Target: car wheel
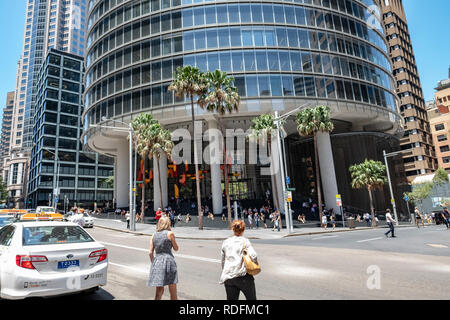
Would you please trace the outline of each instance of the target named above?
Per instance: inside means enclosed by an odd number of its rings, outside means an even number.
[[[91,288],[85,291],[84,293],[87,294],[93,294],[99,290],[99,286],[98,286]]]

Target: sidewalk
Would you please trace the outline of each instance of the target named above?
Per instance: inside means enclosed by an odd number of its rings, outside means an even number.
[[[270,228],[266,229],[262,228],[256,229],[245,229],[245,236],[250,239],[258,239],[262,240],[273,239],[278,239],[295,236],[302,236],[346,232],[375,229],[368,227],[358,227],[354,229],[338,227],[333,231],[330,227],[326,231],[318,227],[303,227],[301,228],[294,228],[294,232],[289,235],[286,229],[283,229],[279,232]],[[195,240],[224,240],[232,235],[232,231],[227,229],[207,228],[200,230],[196,227],[191,226],[187,227],[184,222],[178,222],[173,229],[177,238]],[[156,224],[148,224],[136,223],[136,231],[131,231],[126,228],[126,222],[119,219],[107,219],[94,217],[94,225],[95,227],[130,233],[134,234],[151,236],[156,230]],[[397,227],[411,227],[411,224],[402,224]],[[383,224],[375,228],[386,228],[387,226]]]

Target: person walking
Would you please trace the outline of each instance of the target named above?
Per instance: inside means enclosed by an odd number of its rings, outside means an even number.
[[[441,215],[443,220],[446,225],[447,229],[450,229],[450,214],[447,208],[445,207],[444,207],[442,212]]]
[[[219,283],[224,284],[227,297],[227,300],[238,300],[241,290],[247,300],[256,300],[256,291],[254,277],[248,274],[243,259],[244,251],[246,251],[249,257],[257,264],[257,255],[252,245],[248,239],[242,236],[245,230],[245,223],[240,220],[235,220],[232,224],[233,236],[225,240],[222,245],[221,254],[222,271]]]
[[[397,237],[394,234],[394,223],[396,222],[392,217],[390,210],[391,209],[387,209],[386,212],[386,220],[390,230],[385,233],[385,236],[388,237],[388,234],[391,233],[391,237],[393,238]]]
[[[175,226],[175,215],[173,211],[171,210],[169,214],[170,219],[171,223],[171,227],[174,228]]]
[[[276,228],[279,233],[280,231],[280,224],[281,216],[279,211],[277,209],[273,214],[273,227],[272,231],[276,230],[274,229]]]
[[[130,229],[130,214],[127,210],[127,214],[126,212],[125,216],[127,223],[127,229]]]
[[[254,213],[254,217],[256,229],[260,228],[259,227],[259,225],[260,217],[258,211],[257,211],[255,212]]]
[[[161,300],[164,291],[164,287],[168,285],[171,300],[177,300],[177,289],[178,277],[177,266],[171,249],[178,251],[179,247],[176,241],[175,236],[170,227],[171,223],[169,218],[163,217],[158,220],[157,229],[150,242],[149,254],[151,262],[151,268],[147,286],[152,287],[156,287],[155,300]]]
[[[327,222],[328,224],[327,217],[327,216],[324,212],[322,216],[322,222],[321,220],[322,226],[324,229],[325,231],[327,228]]]
[[[251,210],[251,208],[248,212],[248,218],[249,228],[252,229],[253,227],[253,214]]]
[[[332,225],[332,229],[333,231],[335,230],[336,222],[335,217],[333,216],[331,216],[330,221]]]
[[[422,216],[422,215],[419,210],[418,207],[415,207],[415,211],[416,223],[417,228],[419,228],[419,222],[421,222],[423,227],[425,227],[424,224],[424,220]]]

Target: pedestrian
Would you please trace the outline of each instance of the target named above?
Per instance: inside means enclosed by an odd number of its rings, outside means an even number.
[[[419,222],[421,222],[423,227],[425,227],[424,224],[424,220],[421,213],[420,212],[418,208],[419,207],[415,207],[415,211],[416,225],[418,229],[419,227]]]
[[[263,221],[264,229],[267,229],[267,212],[265,211],[264,210],[261,214],[261,220]]]
[[[186,219],[186,223],[189,223],[191,220],[190,214],[188,213],[187,212]]]
[[[334,216],[331,216],[330,223],[331,221],[332,227],[333,232],[335,229],[336,221]]]
[[[130,214],[127,210],[127,214],[126,212],[125,216],[127,223],[127,229],[130,229]]]
[[[256,229],[260,228],[259,227],[259,223],[260,217],[258,211],[257,211],[255,212],[254,213],[254,217]]]
[[[386,212],[386,220],[388,225],[390,229],[390,230],[385,233],[385,236],[388,237],[388,234],[391,233],[391,237],[393,238],[397,237],[394,234],[394,222],[396,222],[392,217],[390,211],[390,209],[387,209]]]
[[[161,218],[163,213],[161,209],[162,208],[158,208],[158,209],[155,214],[155,220],[158,222],[160,218]]]
[[[450,214],[447,208],[445,207],[444,207],[442,212],[441,215],[442,218],[447,227],[448,230],[450,227]]]
[[[370,227],[371,225],[371,217],[369,213],[367,211],[364,215],[364,219],[367,225],[367,227]]]
[[[257,264],[257,255],[252,245],[248,239],[242,236],[245,230],[245,222],[236,219],[232,224],[232,229],[235,235],[223,241],[221,253],[222,259],[222,273],[220,279],[220,284],[224,284],[227,296],[227,300],[238,300],[241,290],[247,300],[256,300],[256,291],[254,277],[248,273],[244,262],[243,264],[244,255],[244,251],[246,251],[249,257]]]
[[[170,216],[171,226],[173,229],[175,226],[175,216],[173,211],[170,211],[169,218]]]
[[[251,208],[248,212],[248,216],[249,228],[252,229],[253,227],[253,211],[252,213]]]
[[[323,213],[322,217],[322,221],[321,222],[322,226],[324,229],[325,231],[327,228],[327,218],[326,214]]]
[[[277,210],[276,210],[273,215],[273,227],[272,231],[276,230],[274,229],[276,228],[279,233],[280,231],[280,226],[281,216],[279,211]]]
[[[177,266],[171,249],[178,251],[179,247],[176,241],[175,236],[170,227],[170,219],[165,216],[158,220],[156,233],[152,237],[150,244],[149,254],[151,262],[151,269],[147,286],[156,287],[155,300],[161,300],[164,291],[164,287],[168,285],[171,300],[177,300],[177,287],[178,279]]]

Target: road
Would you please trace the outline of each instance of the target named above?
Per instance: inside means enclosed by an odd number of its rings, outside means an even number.
[[[293,237],[276,240],[252,240],[263,270],[256,278],[257,297],[261,300],[356,299],[450,299],[450,232],[441,226],[429,226],[424,229],[410,228],[403,228],[396,230],[397,238],[385,238],[383,234],[386,230],[380,229],[310,236]],[[105,244],[109,251],[108,285],[86,298],[93,299],[144,300],[154,298],[154,289],[146,286],[150,265],[148,254],[148,248],[150,237],[130,234],[98,228],[87,230],[95,239]],[[178,265],[179,281],[178,289],[179,299],[222,300],[226,298],[223,286],[218,283],[221,271],[220,256],[221,241],[178,240],[180,248],[175,257]],[[163,299],[168,299],[168,292],[165,292]]]

